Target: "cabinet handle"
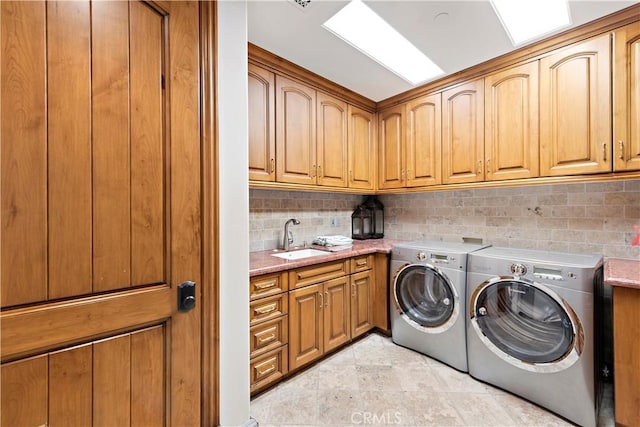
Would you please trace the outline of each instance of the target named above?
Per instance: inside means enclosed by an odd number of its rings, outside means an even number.
[[[312,165],[311,172],[311,178],[315,178],[316,174],[316,165],[314,165],[316,164]]]
[[[262,370],[261,371],[258,367],[258,377],[260,377],[272,372],[276,370],[276,366],[273,364],[271,364],[268,369]]]
[[[319,302],[320,300],[319,308],[322,309],[324,303],[323,300],[323,293],[321,292],[319,292]]]
[[[362,267],[367,266],[367,260],[357,260],[356,262],[356,266],[358,267]]]
[[[325,305],[323,306],[328,307],[329,305],[329,296],[328,291],[325,291]]]
[[[405,178],[405,169],[401,169],[401,179],[404,180]]]
[[[272,303],[268,305],[263,307],[257,308],[254,309],[254,312],[258,314],[266,314],[272,312],[276,310],[276,303]]]
[[[322,178],[323,177],[322,170],[322,166],[320,165],[317,166],[318,173],[318,177]]]
[[[480,159],[478,162],[478,169],[477,173],[480,174],[482,174],[482,162]]]
[[[489,158],[487,161],[486,159],[486,164],[487,174],[491,174],[492,173],[491,170],[490,164],[491,160]]]
[[[354,282],[352,285],[352,297],[356,298],[356,286]]]
[[[624,159],[624,144],[622,140],[620,140],[618,141],[619,149],[619,159]]]
[[[275,161],[272,157],[270,160],[270,174],[273,174],[275,171]]]
[[[350,179],[349,177],[350,182],[351,182],[355,181],[353,179],[353,171],[351,170],[349,171],[349,175]]]
[[[603,157],[603,161],[606,161],[607,159],[606,153],[607,143],[603,143],[602,146]]]
[[[271,334],[265,337],[259,337],[258,340],[259,344],[263,344],[267,342],[269,342],[275,339],[275,334]]]
[[[270,281],[272,282],[268,282],[261,284],[258,283],[254,285],[254,288],[260,290],[262,290],[270,288],[277,286],[277,282],[275,281]]]

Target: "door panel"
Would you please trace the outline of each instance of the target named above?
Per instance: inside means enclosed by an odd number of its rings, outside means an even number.
[[[275,89],[275,75],[271,72],[258,67],[253,64],[248,64],[248,94],[249,100],[248,105],[249,135],[249,180],[275,181],[275,101],[274,97]]]
[[[319,185],[342,187],[347,187],[347,103],[318,91],[316,95],[317,103],[317,181]]]
[[[441,94],[432,94],[408,102],[406,106],[407,122],[406,141],[407,145],[406,156],[406,165],[407,187],[441,184],[441,149],[442,145],[441,122]]]
[[[404,113],[405,109],[404,105],[399,105],[385,110],[379,113],[378,126],[379,138],[378,136],[379,150],[379,185],[381,189],[394,188],[400,188],[405,185],[404,134]]]
[[[324,351],[327,352],[349,341],[351,337],[350,328],[350,309],[349,286],[349,275],[344,277],[327,281],[324,285]]]
[[[375,176],[375,129],[374,114],[350,105],[349,104],[348,109],[349,127],[348,132],[349,184],[349,188],[373,189]]]
[[[2,308],[1,315],[2,425],[200,425],[201,334],[199,298],[201,269],[199,23],[197,2],[50,2],[1,2],[0,26],[2,37],[2,194]],[[197,308],[185,313],[177,312],[177,285],[188,280],[197,282]],[[29,396],[31,411],[13,403],[13,396]]]
[[[354,338],[368,331],[373,328],[373,323],[372,304],[373,298],[372,294],[373,290],[373,272],[370,270],[351,275],[352,296],[351,300],[351,336]]]
[[[290,324],[289,331],[289,364],[291,370],[295,369],[320,357],[323,353],[323,322],[322,285],[309,286],[290,292],[289,299],[289,320]]]

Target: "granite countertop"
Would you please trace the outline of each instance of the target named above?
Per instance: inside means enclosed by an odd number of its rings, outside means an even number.
[[[605,261],[604,278],[605,284],[612,286],[616,286],[640,289],[640,260],[610,258]]]
[[[250,252],[250,267],[249,272],[251,277],[264,274],[271,273],[317,264],[374,253],[390,253],[393,245],[397,241],[389,239],[373,239],[371,240],[354,240],[352,248],[336,252],[330,252],[325,256],[310,257],[298,260],[287,260],[272,256],[272,254],[285,251],[279,250],[270,250],[254,252]],[[323,250],[328,250],[321,246],[308,246],[308,248]]]

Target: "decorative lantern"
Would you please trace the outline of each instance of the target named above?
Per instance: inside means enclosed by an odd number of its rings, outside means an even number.
[[[370,238],[372,230],[372,224],[373,218],[372,211],[364,205],[359,205],[354,211],[352,215],[352,238],[355,239],[361,240]]]
[[[378,239],[384,237],[384,205],[378,200],[376,196],[369,196],[363,204],[366,207],[371,211],[372,215],[372,223],[370,237],[368,238]]]

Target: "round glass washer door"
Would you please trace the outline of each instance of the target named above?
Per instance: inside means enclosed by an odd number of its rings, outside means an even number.
[[[449,279],[436,267],[426,264],[407,264],[398,271],[394,280],[394,296],[397,308],[404,319],[414,326],[422,330],[433,333],[440,333],[450,328],[457,318],[459,314],[458,296]]]
[[[551,290],[541,285],[519,278],[498,278],[483,283],[476,290],[470,300],[470,313],[472,325],[484,343],[495,353],[508,362],[524,369],[537,372],[554,372],[562,370],[576,362],[582,352],[584,337],[581,325],[575,313],[566,302]]]

